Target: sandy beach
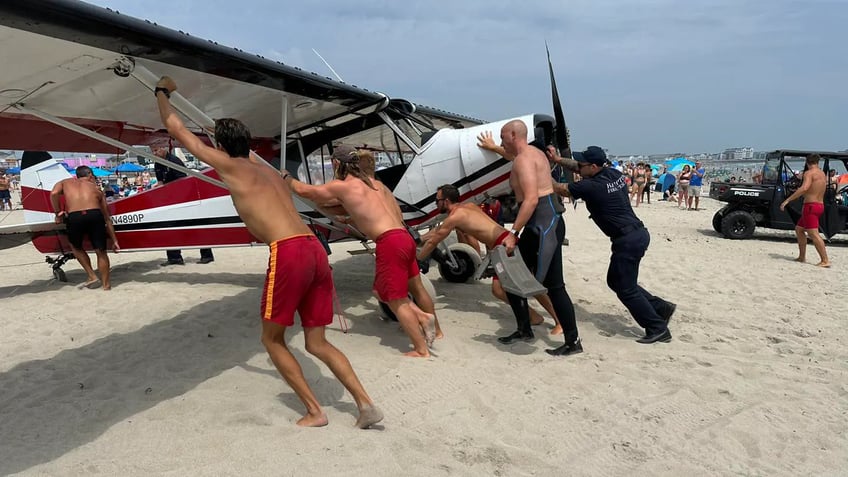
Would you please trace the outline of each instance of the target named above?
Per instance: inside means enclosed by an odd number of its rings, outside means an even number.
[[[384,321],[371,291],[373,257],[348,254],[360,244],[336,244],[330,257],[341,302],[352,329],[345,335],[335,321],[327,337],[347,355],[369,393],[387,415],[377,430],[354,429],[356,405],[324,365],[306,353],[299,327],[290,334],[290,345],[330,419],[329,427],[305,430],[294,425],[304,409],[272,365],[259,341],[259,303],[268,253],[266,247],[215,249],[215,262],[200,266],[196,249],[184,251],[186,266],[161,268],[164,252],[112,254],[113,291],[76,289],[85,275],[74,261],[65,266],[69,283],[54,282],[44,258],[30,244],[0,252],[0,475],[188,476],[201,475],[359,476],[364,475],[469,476],[656,475],[681,476],[746,475],[777,476],[848,474],[848,334],[845,329],[848,282],[848,241],[843,235],[828,247],[833,269],[792,262],[797,253],[793,232],[758,229],[754,240],[730,241],[713,232],[709,221],[720,204],[705,198],[702,211],[682,211],[662,201],[635,209],[652,234],[651,246],[641,268],[640,283],[650,291],[679,305],[671,324],[673,342],[648,346],[634,343],[641,331],[605,283],[610,243],[588,218],[585,205],[565,212],[570,245],[564,248],[565,284],[574,302],[585,353],[569,358],[552,358],[542,351],[563,341],[547,334],[552,322],[536,329],[537,341],[504,347],[494,339],[515,330],[510,308],[491,297],[489,280],[466,284],[448,284],[434,267],[429,274],[438,292],[437,309],[447,338],[437,341],[432,359],[402,358],[409,344],[396,323]],[[22,212],[0,213],[3,226],[22,221]],[[810,245],[808,259],[818,261]]]

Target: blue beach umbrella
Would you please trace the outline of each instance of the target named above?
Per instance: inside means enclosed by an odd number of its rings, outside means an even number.
[[[97,177],[105,177],[109,176],[113,174],[112,172],[98,167],[92,167],[91,169],[94,176]]]
[[[19,167],[11,167],[13,168],[6,169],[6,173],[11,175],[15,175],[20,174],[21,170]]]
[[[123,163],[116,167],[115,172],[141,172],[145,170],[145,168],[141,166],[131,163]]]

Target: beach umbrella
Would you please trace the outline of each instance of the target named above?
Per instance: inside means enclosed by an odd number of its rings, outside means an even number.
[[[141,172],[145,170],[145,168],[136,164],[130,163],[123,163],[118,165],[114,171],[115,172],[132,172],[136,173]]]
[[[92,167],[91,169],[94,176],[97,177],[105,177],[109,176],[113,174],[111,171],[107,170],[97,167]]]
[[[693,164],[686,163],[689,161],[685,162],[681,162],[669,167],[668,171],[671,172],[678,172],[683,170],[685,166],[689,165],[691,169],[695,165]]]
[[[6,172],[7,174],[14,175],[20,174],[21,170],[19,167],[13,167],[6,170]]]

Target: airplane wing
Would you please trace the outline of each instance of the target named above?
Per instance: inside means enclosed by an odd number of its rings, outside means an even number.
[[[399,100],[248,53],[86,3],[67,0],[48,0],[35,3],[28,0],[5,0],[0,3],[0,64],[16,66],[0,70],[0,147],[23,150],[61,150],[71,152],[115,151],[101,143],[30,115],[33,110],[71,121],[127,144],[167,145],[168,137],[162,127],[149,86],[137,80],[140,72],[174,77],[180,86],[180,92],[211,118],[234,117],[246,123],[255,138],[254,149],[264,158],[280,157],[281,137],[286,135],[289,151],[305,155],[332,141],[353,135],[352,143],[379,148],[391,135],[391,129],[384,126],[380,111],[395,121],[404,118],[437,127],[464,127],[481,121]]]
[[[19,224],[0,227],[0,250],[12,248],[32,241],[35,236],[48,234],[52,234],[65,229],[65,225],[51,222],[46,222]]]

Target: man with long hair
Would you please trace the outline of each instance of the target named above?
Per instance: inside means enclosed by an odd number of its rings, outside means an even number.
[[[288,173],[284,177],[295,193],[318,204],[324,204],[338,201],[351,217],[361,232],[376,243],[376,271],[374,288],[380,300],[387,304],[398,320],[412,342],[413,350],[404,354],[411,357],[430,357],[428,346],[435,340],[435,317],[423,311],[409,299],[408,281],[419,274],[416,258],[416,244],[394,211],[397,204],[393,197],[389,198],[380,186],[361,168],[359,155],[353,147],[346,145],[338,145],[333,152],[332,159],[338,162],[338,178],[323,185],[309,185],[296,180]]]
[[[162,121],[169,133],[196,157],[214,168],[229,189],[236,210],[251,234],[270,247],[269,265],[261,302],[262,324],[262,342],[279,372],[307,408],[307,414],[296,423],[301,426],[316,427],[327,425],[328,420],[304,377],[302,369],[288,348],[285,339],[286,330],[293,325],[295,310],[299,313],[304,331],[307,351],[322,360],[352,395],[359,410],[356,426],[364,429],[382,420],[383,416],[365,391],[346,356],[325,339],[325,327],[333,322],[333,305],[334,285],[326,254],[318,239],[300,219],[289,189],[283,180],[250,152],[251,135],[246,126],[234,118],[219,119],[215,123],[215,137],[219,147],[209,147],[186,128],[169,103],[170,94],[177,89],[175,82],[170,77],[164,77],[158,82],[155,92]]]

